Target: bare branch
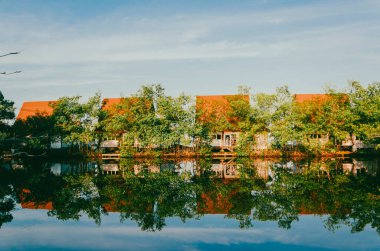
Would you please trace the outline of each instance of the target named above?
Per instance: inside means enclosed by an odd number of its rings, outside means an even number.
[[[0,74],[5,75],[9,75],[21,73],[23,71],[17,71],[13,72],[8,72],[10,73],[5,72],[1,72]]]
[[[5,57],[6,56],[19,54],[22,52],[20,51],[18,52],[13,52],[1,55],[0,56],[1,57]]]

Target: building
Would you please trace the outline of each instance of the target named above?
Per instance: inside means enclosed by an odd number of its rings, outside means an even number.
[[[211,129],[211,146],[216,149],[233,151],[237,144],[241,131],[238,126],[239,118],[234,115],[234,108],[245,107],[250,107],[249,99],[249,95],[213,95],[211,96],[196,96],[197,122],[205,125],[209,125]]]
[[[122,115],[127,114],[126,118],[131,124],[135,119],[135,113],[141,113],[145,114],[154,109],[153,102],[139,97],[129,97],[127,98],[123,97],[118,98],[107,98],[103,99],[102,104],[102,110],[107,112],[107,117],[108,119],[118,115]],[[125,144],[126,129],[122,127],[123,128],[114,128],[112,133],[105,138],[103,142],[101,142],[101,148],[106,151],[114,151],[119,147],[123,141]],[[135,147],[141,147],[137,139],[135,139],[133,145]]]
[[[294,97],[294,101],[295,103],[305,105],[305,106],[310,105],[316,104],[321,105],[325,102],[332,98],[329,94],[295,94]],[[314,131],[316,132],[311,133],[308,135],[308,139],[309,143],[323,146],[327,144],[329,140],[329,135],[326,133],[318,131]]]
[[[40,115],[47,116],[51,116],[53,113],[53,105],[58,101],[33,101],[29,102],[24,102],[16,118],[16,120],[25,120],[30,117]]]
[[[348,106],[349,96],[346,94],[296,94],[294,98],[295,102],[301,103],[305,103],[307,102],[321,104],[331,99],[336,95],[338,95],[339,99],[342,103],[347,103]],[[350,150],[355,152],[359,149],[374,149],[376,146],[376,144],[373,144],[363,141],[363,139],[354,134],[347,133],[346,139],[341,141],[341,150]],[[329,135],[318,132],[309,135],[309,140],[320,143],[320,144],[325,145],[329,140]],[[376,138],[376,135],[373,135],[372,138]]]
[[[322,103],[326,101],[330,98],[328,94],[295,94],[294,97],[294,101],[298,103],[311,102],[322,102]]]
[[[16,118],[16,121],[25,121],[29,118],[40,116],[48,117],[53,115],[54,110],[53,106],[58,102],[56,101],[27,101],[29,102],[24,102]],[[67,147],[67,145],[63,143],[61,139],[57,138],[56,140],[50,143],[50,147],[53,149],[60,149],[66,147]]]

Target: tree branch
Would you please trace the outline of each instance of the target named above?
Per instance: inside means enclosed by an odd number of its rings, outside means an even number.
[[[8,53],[6,54],[0,55],[0,57],[5,57],[6,56],[19,54],[22,52],[10,52],[12,53]]]
[[[5,75],[9,75],[21,73],[23,71],[17,71],[13,72],[8,72],[10,73],[4,72],[0,72],[0,74]]]

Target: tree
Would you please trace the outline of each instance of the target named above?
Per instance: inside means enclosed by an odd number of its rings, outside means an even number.
[[[15,118],[15,113],[14,102],[9,100],[5,99],[1,91],[0,92],[0,149],[2,150],[6,150],[4,149],[9,148],[9,143],[7,140],[8,136],[10,138],[11,128],[8,122],[13,119]]]
[[[257,94],[253,97],[253,121],[252,131],[256,134],[263,134],[271,133],[277,141],[278,145],[283,146],[289,141],[298,139],[295,129],[295,123],[293,109],[293,98],[287,86],[283,86],[276,89],[276,94],[265,94],[261,93]]]
[[[15,118],[15,112],[14,114],[15,108],[13,107],[15,102],[5,99],[1,91],[0,92],[0,122],[1,126],[3,126],[7,124],[7,120],[11,120]]]
[[[178,97],[173,97],[165,95],[164,88],[158,84],[143,86],[138,92],[130,97],[122,98],[120,103],[116,107],[116,112],[112,110],[108,111],[108,121],[116,122],[113,125],[105,126],[106,133],[115,132],[114,135],[123,134],[124,144],[129,145],[135,145],[137,142],[139,147],[149,150],[154,147],[158,147],[162,149],[176,149],[185,138],[193,133],[191,130],[194,123],[193,116],[193,108],[190,104],[190,97],[183,94]]]
[[[55,125],[53,117],[43,113],[41,114],[36,114],[35,116],[31,116],[24,120],[16,120],[13,126],[13,131],[17,139],[24,143],[19,150],[24,151],[30,153],[41,153],[41,151],[45,151],[51,149],[51,143],[56,141],[58,134],[57,129]]]
[[[352,125],[353,131],[356,135],[368,142],[369,141],[374,141],[378,144],[380,143],[375,140],[380,140],[380,82],[369,84],[367,88],[363,87],[358,81],[354,81],[350,83],[350,90],[349,95],[352,109],[352,113],[356,119]]]
[[[189,134],[192,121],[191,116],[192,116],[189,105],[190,97],[183,94],[176,98],[168,96],[161,96],[157,101],[157,109],[156,113],[159,119],[158,131],[160,140],[160,144],[165,148],[176,146],[178,146],[181,142],[185,140],[185,136]]]
[[[96,131],[98,127],[99,118],[101,114],[101,107],[100,94],[98,92],[84,104],[79,102],[81,96],[67,97],[62,97],[54,105],[53,103],[54,109],[53,116],[57,127],[64,141],[72,145],[77,144],[82,152],[87,152],[91,150],[90,146],[94,145],[97,135]]]
[[[153,147],[160,145],[160,139],[161,135],[159,130],[160,120],[158,116],[156,116],[157,103],[160,98],[164,95],[164,89],[159,83],[154,85],[143,85],[137,93],[131,96],[131,108],[130,117],[133,121],[131,128],[125,133],[125,138],[131,143],[137,143],[139,147],[145,148],[149,150]]]
[[[16,204],[16,199],[17,197],[14,190],[10,180],[11,174],[12,173],[8,170],[3,169],[0,176],[0,228],[1,230],[1,226],[5,223],[11,222],[13,219],[12,212],[15,208]]]

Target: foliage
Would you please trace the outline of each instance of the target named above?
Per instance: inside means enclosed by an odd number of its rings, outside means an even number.
[[[96,224],[101,224],[101,216],[104,211],[102,207],[102,198],[99,196],[98,189],[92,177],[85,175],[77,177],[71,176],[64,177],[64,185],[56,195],[53,199],[54,210],[49,211],[49,216],[56,216],[58,219],[65,220],[71,219],[78,220],[83,213],[87,213],[88,217],[94,220]]]
[[[352,122],[351,126],[355,134],[368,142],[372,140],[379,145],[380,137],[380,82],[369,84],[367,88],[364,87],[358,82],[355,81],[350,83],[350,90],[349,95],[352,109],[352,113],[355,119]]]
[[[178,217],[183,221],[193,218],[197,219],[206,214],[224,214],[229,218],[237,220],[240,228],[251,228],[255,221],[277,221],[280,228],[290,229],[293,222],[299,220],[300,215],[309,214],[325,216],[325,227],[333,231],[343,225],[349,226],[352,232],[359,232],[369,225],[380,233],[380,223],[378,218],[380,189],[379,177],[364,173],[355,176],[343,173],[341,163],[336,160],[310,161],[292,162],[299,167],[295,173],[294,168],[287,168],[287,164],[281,162],[270,167],[273,179],[259,177],[257,166],[260,160],[238,159],[239,179],[224,179],[216,178],[212,170],[212,160],[201,159],[196,162],[197,173],[193,175],[177,174],[175,162],[164,162],[157,160],[138,160],[126,159],[123,163],[123,175],[117,176],[78,174],[71,174],[60,176],[53,175],[44,163],[36,163],[31,166],[26,165],[27,171],[2,173],[0,182],[0,222],[6,222],[12,219],[11,211],[15,204],[15,198],[19,198],[23,206],[39,208],[50,207],[48,215],[63,220],[78,220],[85,214],[97,224],[101,224],[101,216],[110,212],[119,212],[122,221],[127,220],[135,221],[145,231],[158,231],[165,227],[167,217]],[[139,166],[139,172],[134,170]]]
[[[81,96],[67,97],[63,97],[59,99],[57,103],[54,104],[54,111],[53,116],[56,125],[64,141],[68,144],[77,144],[82,151],[90,151],[96,139],[98,139],[96,131],[98,124],[99,118],[101,115],[101,107],[100,94],[98,93],[83,104],[79,102]]]
[[[37,115],[29,117],[25,120],[16,120],[13,126],[13,130],[17,140],[22,143],[19,150],[24,151],[30,153],[38,153],[43,152],[51,148],[51,143],[58,140],[58,133],[54,121],[52,117],[45,114],[37,114]]]
[[[16,121],[13,128],[17,137],[22,139],[26,145],[24,149],[29,152],[49,149],[51,142],[60,139],[73,147],[77,147],[83,153],[91,153],[101,141],[107,138],[118,139],[121,143],[123,156],[131,156],[138,151],[164,153],[176,153],[185,149],[197,152],[202,155],[209,155],[212,133],[226,131],[240,132],[239,143],[235,150],[239,156],[249,156],[252,151],[266,149],[272,146],[284,151],[293,150],[314,154],[333,153],[339,151],[343,141],[358,139],[363,139],[365,144],[377,145],[380,150],[380,83],[370,84],[366,87],[357,82],[351,82],[349,92],[328,89],[324,95],[309,100],[297,101],[286,86],[278,88],[274,94],[259,93],[252,96],[252,105],[246,99],[251,88],[240,86],[238,95],[228,95],[210,98],[197,98],[196,102],[189,96],[184,94],[174,97],[165,94],[165,90],[160,84],[144,85],[134,94],[129,97],[122,97],[117,104],[110,105],[102,104],[99,92],[84,103],[80,103],[81,96],[63,97],[55,103],[53,116],[49,117],[44,114],[38,114],[23,121]],[[11,135],[6,121],[14,117],[13,101],[5,100],[0,92],[0,137],[5,138],[4,134]]]
[[[249,156],[252,151],[254,144],[254,140],[252,136],[248,133],[243,132],[243,133],[240,134],[236,149],[235,150],[238,156],[240,157],[244,157]]]
[[[8,121],[14,119],[15,115],[14,110],[15,112],[14,103],[14,102],[10,100],[5,99],[5,98],[0,90],[0,151],[7,149],[7,145],[9,148],[9,143],[6,139],[10,137],[11,129],[9,125]]]
[[[10,183],[9,177],[9,173],[6,173],[3,171],[0,176],[0,228],[5,223],[12,222],[13,218],[11,211],[14,210],[16,205],[15,200],[15,194]]]
[[[254,206],[253,218],[259,220],[277,220],[280,227],[289,229],[292,222],[298,220],[298,214],[307,214],[328,215],[326,222],[326,227],[332,231],[342,224],[348,225],[352,228],[352,232],[362,231],[368,223],[380,233],[380,223],[377,216],[380,210],[377,197],[379,194],[379,186],[374,184],[378,183],[378,179],[370,175],[365,175],[357,177],[351,176],[347,176],[334,170],[336,165],[332,161],[330,164],[334,169],[330,168],[323,163],[319,163],[319,167],[306,169],[304,173],[296,174],[290,172],[290,170],[282,168],[275,168],[275,181],[268,190],[259,191],[255,193],[253,208]],[[366,186],[363,184],[373,184]]]

